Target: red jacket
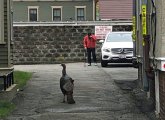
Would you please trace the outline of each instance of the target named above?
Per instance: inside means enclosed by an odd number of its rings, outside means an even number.
[[[95,48],[96,46],[96,40],[97,40],[95,35],[91,35],[90,38],[90,40],[87,34],[84,38],[83,42],[84,44],[84,48]]]

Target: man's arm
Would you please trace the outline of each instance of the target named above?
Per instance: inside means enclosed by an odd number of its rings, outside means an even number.
[[[86,37],[84,37],[83,43],[85,50],[87,48],[87,44]]]
[[[97,39],[95,35],[93,35],[91,36],[94,41],[98,40]]]

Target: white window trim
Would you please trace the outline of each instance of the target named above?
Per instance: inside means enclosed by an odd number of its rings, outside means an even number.
[[[77,20],[77,9],[80,8],[84,8],[84,18],[86,21],[86,6],[75,6],[75,20]]]
[[[39,16],[38,12],[39,6],[28,6],[28,21],[31,22],[30,19],[29,13],[29,9],[37,9],[37,22],[39,20]]]
[[[4,11],[3,13],[4,9],[4,0],[0,0],[0,12],[1,10],[0,15],[0,44],[4,44]]]
[[[62,10],[63,6],[51,6],[52,8],[52,22],[53,20],[53,9],[56,8],[60,8],[61,10],[61,22],[62,20]]]

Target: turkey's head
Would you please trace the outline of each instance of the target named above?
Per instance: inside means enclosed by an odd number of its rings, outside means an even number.
[[[66,65],[63,63],[60,65],[64,68],[66,68]]]

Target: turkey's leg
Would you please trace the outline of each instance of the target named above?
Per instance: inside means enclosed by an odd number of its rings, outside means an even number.
[[[65,103],[65,94],[63,98],[63,103]]]

